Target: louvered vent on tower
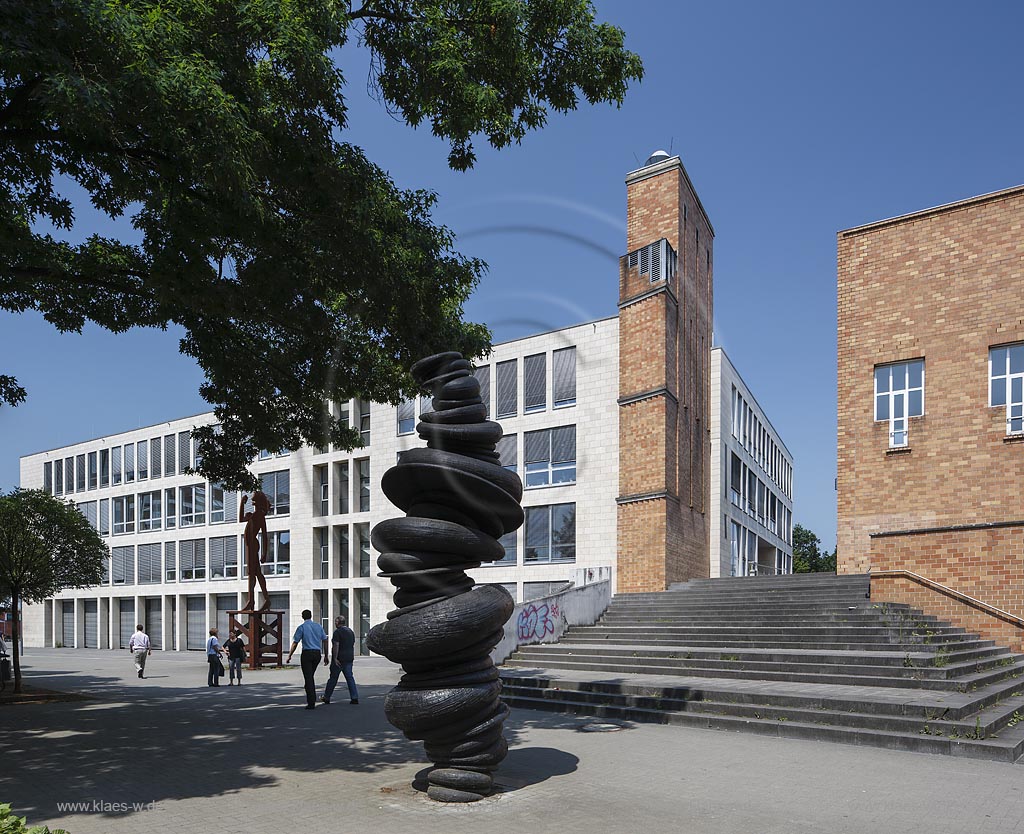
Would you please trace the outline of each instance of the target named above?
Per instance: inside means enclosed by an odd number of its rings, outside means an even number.
[[[640,275],[649,277],[651,283],[674,278],[676,273],[677,265],[677,255],[666,239],[663,238],[642,248],[629,253],[627,257],[627,265],[630,269],[637,268]]]

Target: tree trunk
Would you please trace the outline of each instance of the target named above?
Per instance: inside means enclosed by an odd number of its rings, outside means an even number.
[[[12,615],[12,627],[11,631],[12,641],[13,672],[14,682],[14,694],[22,694],[22,681],[19,650],[20,632],[20,595],[17,589],[11,588]]]

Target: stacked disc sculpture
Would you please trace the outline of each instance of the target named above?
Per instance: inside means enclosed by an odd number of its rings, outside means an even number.
[[[500,700],[501,682],[489,654],[503,636],[503,626],[513,613],[514,601],[500,585],[475,585],[465,571],[503,557],[504,549],[498,540],[523,524],[522,483],[516,474],[502,468],[494,446],[502,435],[501,425],[488,420],[471,364],[458,353],[447,352],[422,359],[410,369],[418,385],[432,396],[432,411],[423,414],[416,430],[428,447],[408,450],[382,477],[383,492],[407,517],[383,521],[372,530],[371,543],[381,554],[377,565],[397,589],[393,597],[397,608],[369,632],[369,648],[402,665],[405,674],[385,698],[386,718],[411,740],[421,740],[434,767],[427,775],[429,797],[445,802],[472,802],[492,792],[493,772],[508,753],[502,727],[510,709]]]

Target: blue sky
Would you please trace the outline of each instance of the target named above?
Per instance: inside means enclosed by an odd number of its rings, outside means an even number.
[[[465,310],[468,318],[490,324],[498,341],[616,313],[617,257],[624,252],[625,176],[658,147],[680,154],[715,228],[715,333],[795,456],[795,520],[817,532],[829,548],[835,543],[835,234],[840,229],[1024,183],[1024,113],[1020,106],[1020,33],[1024,28],[1024,5],[1009,2],[953,3],[689,3],[685,2],[598,2],[598,17],[624,27],[628,46],[643,57],[647,77],[629,92],[623,108],[584,106],[574,114],[552,115],[547,128],[498,153],[480,144],[476,169],[460,174],[446,169],[447,148],[424,130],[410,130],[365,94],[369,58],[354,48],[343,54],[351,125],[345,139],[361,145],[402,187],[431,189],[440,195],[435,218],[456,231],[459,251],[488,261],[488,274]],[[192,361],[177,354],[177,332],[140,331],[114,336],[90,327],[81,335],[60,335],[36,316],[0,314],[0,372],[15,374],[29,391],[29,401],[17,409],[0,409],[0,490],[17,485],[19,455],[208,409],[196,392],[202,376]],[[76,238],[103,222],[82,208]]]

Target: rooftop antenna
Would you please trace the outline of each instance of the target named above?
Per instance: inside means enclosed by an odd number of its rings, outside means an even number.
[[[636,151],[632,152],[635,160],[638,167],[642,167],[636,154],[635,152]]]
[[[670,142],[669,153],[670,157],[672,154],[672,150],[674,142],[674,137],[670,137]]]

